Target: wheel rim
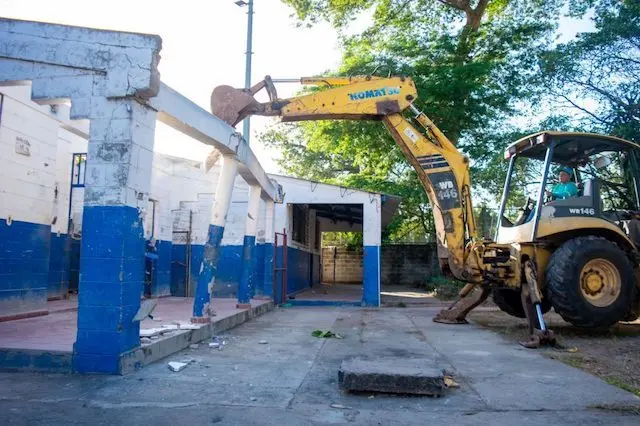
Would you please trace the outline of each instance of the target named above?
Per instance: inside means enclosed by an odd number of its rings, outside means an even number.
[[[585,264],[580,275],[580,288],[583,296],[593,305],[599,307],[605,307],[611,305],[620,295],[622,284],[620,273],[614,264],[605,259],[598,258],[591,260]]]

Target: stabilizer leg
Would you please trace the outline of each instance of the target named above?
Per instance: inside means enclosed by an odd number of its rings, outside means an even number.
[[[475,288],[476,284],[467,284],[460,292],[458,297],[448,308],[443,310],[434,317],[432,321],[447,324],[468,324],[466,317],[469,312],[487,299],[491,291],[490,287],[482,287],[480,291],[476,291],[471,294],[472,290]]]
[[[523,347],[530,348],[538,348],[543,345],[556,346],[557,342],[554,333],[547,328],[544,320],[540,303],[541,303],[537,286],[535,267],[531,261],[527,261],[525,265],[525,273],[527,284],[522,286],[521,299],[528,323],[529,340],[519,342]]]

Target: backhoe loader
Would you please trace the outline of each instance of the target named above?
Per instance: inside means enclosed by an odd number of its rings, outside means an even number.
[[[504,155],[509,164],[498,216],[500,220],[494,242],[478,238],[472,205],[469,161],[426,115],[415,106],[417,91],[411,78],[370,76],[320,77],[279,80],[266,79],[249,89],[236,89],[226,85],[215,88],[211,96],[212,113],[233,126],[250,115],[275,116],[286,122],[309,120],[341,119],[382,121],[416,172],[433,209],[440,266],[444,272],[466,283],[455,302],[436,316],[433,321],[447,323],[466,323],[466,315],[491,295],[499,308],[510,315],[528,319],[529,339],[522,342],[526,348],[555,343],[553,333],[546,327],[543,314],[552,308],[571,324],[584,328],[605,327],[623,320],[635,320],[640,314],[640,277],[638,273],[640,234],[640,145],[618,138],[593,134],[544,131],[523,138],[508,146]],[[557,166],[569,171],[577,192],[573,197],[555,199],[551,190],[553,171]],[[275,83],[294,82],[317,87],[313,92],[286,99],[278,98]],[[270,100],[261,104],[253,96],[264,88]]]

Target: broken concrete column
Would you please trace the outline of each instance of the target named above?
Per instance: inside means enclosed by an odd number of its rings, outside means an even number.
[[[192,322],[210,322],[210,305],[211,295],[216,274],[219,250],[224,231],[227,215],[231,201],[235,178],[238,170],[238,161],[232,156],[224,156],[222,166],[218,180],[207,240],[204,249],[203,260],[200,266],[194,301]]]
[[[257,185],[251,185],[249,193],[249,199],[247,216],[245,228],[245,234],[243,243],[242,271],[238,291],[238,308],[251,308],[250,299],[253,293],[252,284],[253,286],[253,278],[255,267],[255,245],[257,224],[259,212],[261,192],[261,187]]]
[[[144,259],[145,243],[143,229],[144,208],[147,204],[150,187],[156,117],[155,111],[133,99],[107,100],[103,97],[91,110],[90,137],[88,147],[84,203],[79,290],[77,339],[74,348],[74,367],[77,372],[118,373],[122,354],[139,345],[139,321],[133,321],[139,308],[144,280]]]

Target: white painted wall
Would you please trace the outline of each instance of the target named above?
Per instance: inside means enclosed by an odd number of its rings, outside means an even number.
[[[53,217],[57,217],[53,232],[66,232],[72,153],[87,152],[87,140],[62,128],[47,106],[41,106],[30,101],[30,86],[13,87],[0,88],[0,92],[6,93],[0,130],[0,160],[4,166],[0,168],[0,217],[50,225]],[[156,209],[154,238],[184,244],[184,236],[173,237],[173,230],[184,230],[188,229],[189,211],[193,211],[192,224],[192,244],[205,245],[220,167],[216,166],[206,173],[202,163],[153,153],[149,198],[156,200]],[[261,199],[256,236],[259,243],[273,241],[273,231],[280,232],[284,229],[291,235],[291,204],[337,203],[346,204],[360,204],[364,206],[364,235],[365,245],[380,245],[380,195],[282,176],[270,176],[281,184],[286,195],[284,204],[275,204],[273,215],[267,211],[265,201]],[[231,204],[227,217],[222,245],[239,245],[243,243],[248,206],[249,186],[239,175],[235,181]],[[303,245],[288,239],[291,246],[315,252],[315,211],[310,207],[307,219],[308,244]],[[320,218],[322,232],[340,230],[361,231],[363,227],[359,225],[350,226],[344,223],[335,224]],[[82,217],[83,189],[75,189],[70,213],[79,221]],[[16,139],[19,137],[29,142],[29,157],[16,152]],[[145,212],[145,238],[151,237],[151,215]],[[56,186],[58,190],[57,200],[53,199]],[[267,235],[267,222],[273,225]]]
[[[56,172],[58,123],[47,116],[41,109],[33,107],[28,99],[30,87],[0,87],[0,91],[4,96],[2,115],[0,119],[0,188],[0,218],[5,219],[10,217],[14,220],[50,225],[54,214],[54,194],[58,177]]]

